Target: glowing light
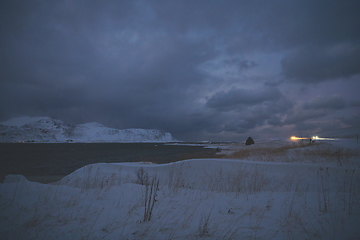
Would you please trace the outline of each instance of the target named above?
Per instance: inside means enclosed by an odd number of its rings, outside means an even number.
[[[317,136],[312,136],[311,139],[313,140],[338,140],[335,138],[324,138]],[[293,140],[300,140],[305,139],[309,139],[311,138],[304,138],[293,136],[291,136],[290,139]]]
[[[339,140],[335,138],[324,138],[316,136],[314,136],[311,138],[318,140]]]
[[[307,138],[300,138],[295,136],[290,136],[292,137],[289,139],[294,140],[309,139]]]

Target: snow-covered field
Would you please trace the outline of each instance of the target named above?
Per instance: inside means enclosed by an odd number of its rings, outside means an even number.
[[[195,159],[160,165],[148,163],[101,163],[88,165],[72,173],[56,183],[46,184],[31,182],[21,175],[8,175],[0,186],[0,235],[2,239],[355,239],[360,239],[360,144],[348,143],[345,148],[342,142],[307,144],[278,140],[257,143],[251,146],[237,145],[221,146],[228,149],[228,158],[216,159]]]

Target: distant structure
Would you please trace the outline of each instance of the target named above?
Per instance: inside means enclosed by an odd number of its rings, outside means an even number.
[[[247,145],[251,145],[254,144],[254,140],[250,137],[246,140],[245,144]]]

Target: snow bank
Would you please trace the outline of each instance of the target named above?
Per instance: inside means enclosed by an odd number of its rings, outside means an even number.
[[[0,234],[6,239],[200,239],[359,239],[360,233],[358,226],[360,219],[360,177],[358,169],[310,164],[276,163],[257,162],[231,159],[195,159],[161,165],[148,163],[101,163],[88,165],[75,171],[54,184],[43,184],[27,181],[24,177],[17,175],[7,176],[4,183],[0,184]],[[154,201],[150,221],[144,221],[145,206],[149,199]],[[158,187],[152,190],[157,193],[149,196],[151,180],[156,178],[159,182]]]

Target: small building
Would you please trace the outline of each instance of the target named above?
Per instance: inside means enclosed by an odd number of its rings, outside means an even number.
[[[251,145],[254,144],[254,140],[250,137],[246,140],[245,144],[247,145]]]

